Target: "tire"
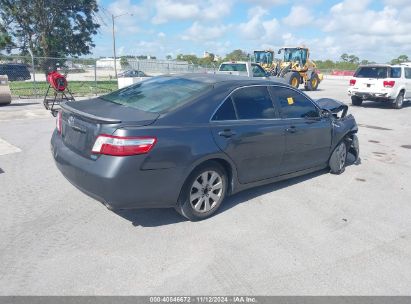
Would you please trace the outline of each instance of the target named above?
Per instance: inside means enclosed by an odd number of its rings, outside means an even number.
[[[392,104],[392,107],[395,109],[401,109],[403,107],[404,99],[404,92],[400,92],[397,97]]]
[[[335,148],[330,157],[329,162],[330,172],[333,174],[340,174],[344,172],[348,153],[348,146],[346,141],[342,140]]]
[[[357,106],[361,106],[363,101],[360,97],[356,96],[353,96],[351,97],[352,105]]]
[[[308,91],[316,91],[318,88],[318,84],[319,86],[320,80],[318,74],[314,73],[310,76],[312,77],[306,82],[305,89]]]
[[[191,221],[196,221],[205,219],[213,215],[219,208],[226,195],[228,182],[227,175],[223,167],[216,162],[208,162],[195,169],[190,175],[185,182],[179,198],[177,207],[175,208],[177,212]]]
[[[284,77],[287,83],[288,84],[294,87],[294,88],[298,88],[300,83],[301,78],[299,73],[297,72],[288,72]]]

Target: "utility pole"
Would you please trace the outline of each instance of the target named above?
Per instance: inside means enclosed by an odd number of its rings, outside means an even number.
[[[113,43],[113,47],[114,63],[115,79],[117,79],[117,75],[116,58],[116,53],[115,36],[115,26],[114,21],[115,17],[112,13],[112,29]]]
[[[126,13],[115,16],[116,15],[112,14],[112,28],[113,46],[113,51],[114,63],[115,79],[117,79],[117,75],[116,56],[116,50],[115,33],[115,18],[122,17],[120,16],[128,15],[132,16],[134,15],[129,13]]]

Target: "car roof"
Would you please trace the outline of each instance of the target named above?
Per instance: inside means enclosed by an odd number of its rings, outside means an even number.
[[[191,73],[187,74],[176,74],[172,75],[160,76],[161,77],[172,77],[186,79],[215,85],[219,84],[234,85],[243,85],[264,84],[275,84],[288,85],[283,79],[279,78],[274,80],[270,79],[259,79],[242,76],[222,74],[206,73]]]

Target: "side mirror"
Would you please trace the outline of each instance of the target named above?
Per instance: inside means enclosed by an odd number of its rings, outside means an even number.
[[[325,110],[323,109],[320,114],[321,114],[322,119],[323,118],[327,118],[331,117],[332,113],[328,110]]]
[[[270,77],[272,75],[268,72],[265,72],[265,77]]]

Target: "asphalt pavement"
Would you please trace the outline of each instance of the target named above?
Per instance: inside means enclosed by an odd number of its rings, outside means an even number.
[[[331,175],[326,170],[290,180],[245,191],[229,198],[215,217],[195,223],[184,220],[173,209],[146,209],[114,213],[76,189],[59,173],[52,159],[49,141],[56,121],[37,101],[20,100],[0,109],[0,295],[411,295],[411,102],[400,110],[395,110],[384,104],[366,103],[361,107],[350,107],[349,112],[354,114],[360,126],[359,132],[361,159],[359,164],[350,164],[342,175]],[[320,91],[308,93],[315,98],[330,97],[350,103],[346,94],[347,80],[326,79],[320,86]]]

